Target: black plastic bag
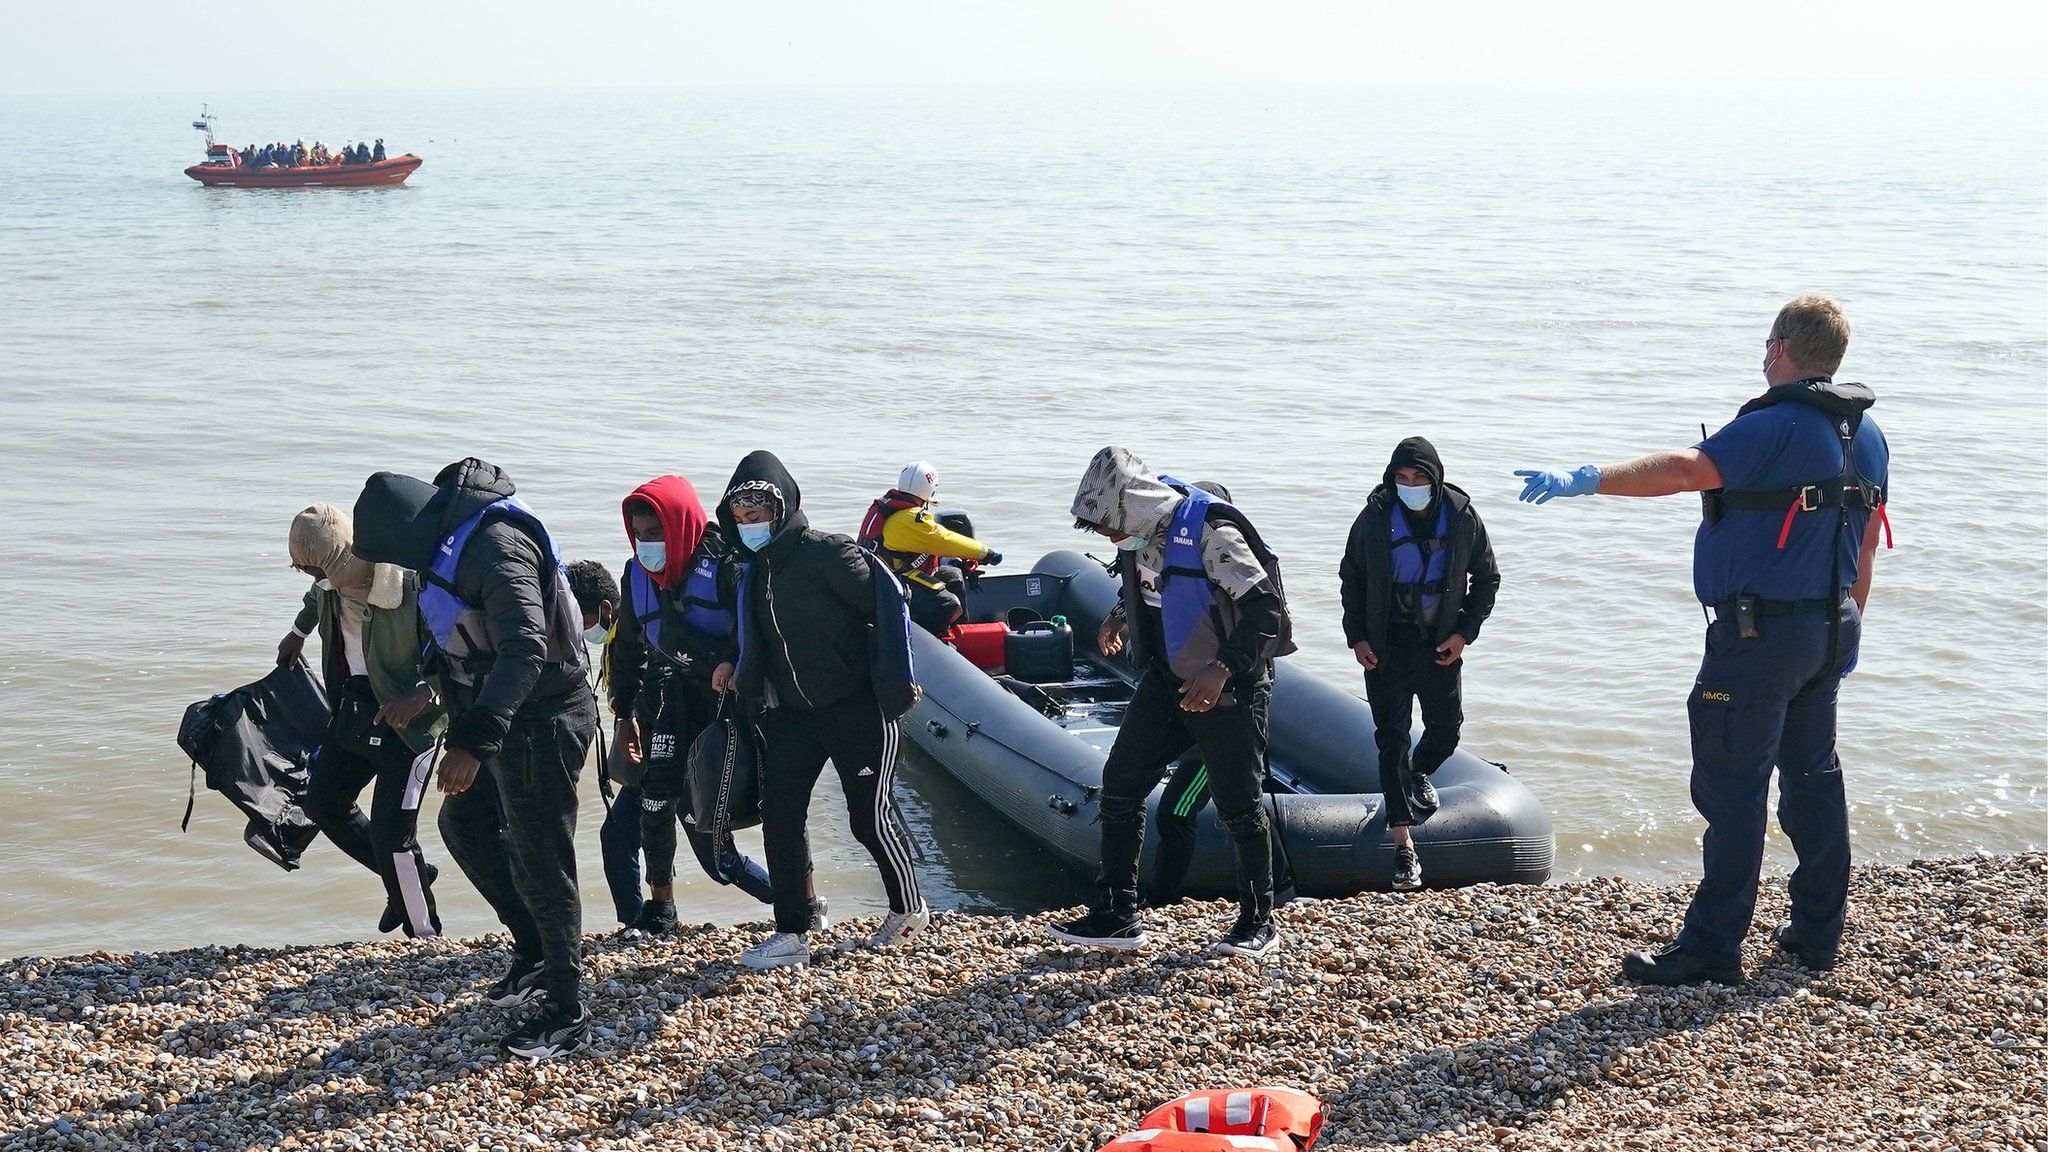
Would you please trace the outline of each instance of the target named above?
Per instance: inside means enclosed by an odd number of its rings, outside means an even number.
[[[716,836],[760,823],[760,771],[758,738],[752,724],[729,705],[731,695],[722,695],[717,715],[691,745],[687,772],[694,822],[700,831]]]
[[[252,849],[287,871],[297,869],[299,857],[319,833],[300,805],[313,759],[329,730],[330,707],[319,679],[301,662],[277,668],[256,682],[188,706],[179,730],[178,744],[192,758],[194,777],[203,770],[208,787],[223,794],[249,817],[243,839]],[[192,788],[182,827],[189,828],[197,787]]]

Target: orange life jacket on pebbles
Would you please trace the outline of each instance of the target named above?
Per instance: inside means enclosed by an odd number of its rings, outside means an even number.
[[[1163,1105],[1144,1116],[1141,1129],[1116,1138],[1100,1149],[1104,1152],[1309,1152],[1325,1124],[1322,1103],[1310,1094],[1286,1087],[1263,1086],[1249,1089],[1228,1089],[1191,1093]]]

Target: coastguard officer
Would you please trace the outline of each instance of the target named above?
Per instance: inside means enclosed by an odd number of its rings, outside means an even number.
[[[1705,514],[1695,540],[1694,592],[1712,614],[1701,668],[1689,700],[1693,801],[1708,824],[1703,837],[1703,873],[1677,941],[1659,950],[1630,952],[1621,964],[1627,979],[1662,985],[1741,981],[1741,944],[1754,916],[1772,770],[1779,773],[1779,821],[1799,860],[1788,884],[1792,919],[1774,932],[1774,943],[1811,971],[1832,967],[1843,929],[1850,863],[1845,797],[1836,744],[1837,689],[1856,659],[1888,483],[1888,447],[1869,410],[1875,398],[1868,386],[1834,381],[1851,330],[1837,303],[1804,295],[1781,308],[1765,344],[1763,371],[1769,387],[1718,432],[1691,449],[1653,454],[1606,468],[1585,466],[1569,472],[1523,471],[1525,502],[1592,494],[1648,497],[1702,491]]]

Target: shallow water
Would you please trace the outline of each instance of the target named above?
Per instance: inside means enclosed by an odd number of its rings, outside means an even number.
[[[2028,848],[2048,840],[2048,526],[2038,500],[2048,485],[2048,170],[2043,93],[1835,88],[1794,90],[1266,89],[817,90],[218,99],[224,138],[376,133],[428,160],[408,188],[346,191],[202,190],[178,172],[196,157],[195,97],[0,101],[13,159],[0,176],[0,787],[0,954],[363,937],[382,901],[365,874],[323,844],[287,876],[238,845],[239,816],[210,794],[179,834],[186,766],[172,739],[184,704],[260,675],[304,591],[283,553],[289,516],[314,500],[349,504],[365,474],[481,455],[507,467],[573,554],[624,559],[616,501],[649,474],[676,469],[714,489],[746,449],[774,447],[802,481],[814,522],[847,530],[906,460],[923,456],[1012,564],[1076,542],[1063,511],[1087,456],[1112,439],[1177,472],[1225,480],[1286,557],[1306,667],[1356,685],[1337,625],[1335,564],[1347,525],[1402,435],[1428,434],[1486,516],[1506,579],[1497,613],[1469,657],[1467,747],[1510,764],[1552,807],[1560,874],[1688,878],[1697,869],[1683,702],[1698,655],[1700,617],[1689,596],[1690,500],[1514,505],[1512,468],[1600,461],[1690,442],[1760,388],[1758,346],[1778,303],[1801,290],[1837,294],[1857,329],[1845,376],[1873,383],[1894,455],[1896,550],[1881,555],[1861,668],[1845,689],[1841,738],[1861,858]],[[1068,903],[1080,891],[939,774],[909,767],[903,792],[938,904],[997,909]],[[842,914],[875,911],[881,893],[828,782],[813,818],[822,887]],[[587,926],[609,926],[594,838],[601,802],[585,778]],[[686,880],[686,918],[756,916],[745,897]],[[489,914],[458,880],[442,886],[451,931],[484,931]]]

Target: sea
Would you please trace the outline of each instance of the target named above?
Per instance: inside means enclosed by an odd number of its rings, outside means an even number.
[[[2041,848],[2048,824],[2048,88],[1784,83],[1765,85],[757,88],[0,98],[0,690],[0,956],[372,937],[383,896],[368,874],[322,842],[289,874],[242,846],[238,813],[204,789],[184,831],[189,765],[173,739],[186,705],[262,676],[307,587],[285,553],[288,521],[309,503],[349,505],[370,471],[433,472],[471,454],[505,467],[572,556],[624,561],[620,498],[649,476],[675,471],[716,492],[745,451],[772,448],[799,478],[813,523],[848,532],[906,462],[923,459],[1012,567],[1080,543],[1066,508],[1091,453],[1121,443],[1158,468],[1225,482],[1284,558],[1304,670],[1363,691],[1339,625],[1337,564],[1347,529],[1401,437],[1427,435],[1485,518],[1504,578],[1497,610],[1467,655],[1465,748],[1507,765],[1546,802],[1558,832],[1557,882],[1602,875],[1681,883],[1697,876],[1700,823],[1689,802],[1686,702],[1704,623],[1689,587],[1693,498],[1517,504],[1514,469],[1605,462],[1694,443],[1762,389],[1762,341],[1779,305],[1806,291],[1841,300],[1855,331],[1841,376],[1870,383],[1892,452],[1894,547],[1879,553],[1860,666],[1843,687],[1839,736],[1857,858],[1868,862]],[[908,763],[898,787],[936,907],[1012,914],[1076,903],[1087,890],[930,764]],[[374,140],[426,162],[403,188],[208,191],[187,178],[202,101],[229,142]],[[811,821],[820,885],[838,916],[880,911],[882,890],[827,773]],[[588,929],[614,929],[595,839],[605,811],[593,771],[585,774],[578,841]],[[685,921],[763,920],[761,907],[692,873],[679,887]],[[457,871],[438,887],[451,933],[496,927]],[[429,800],[422,833],[430,858],[447,863]],[[1774,831],[1767,868],[1790,867]]]

